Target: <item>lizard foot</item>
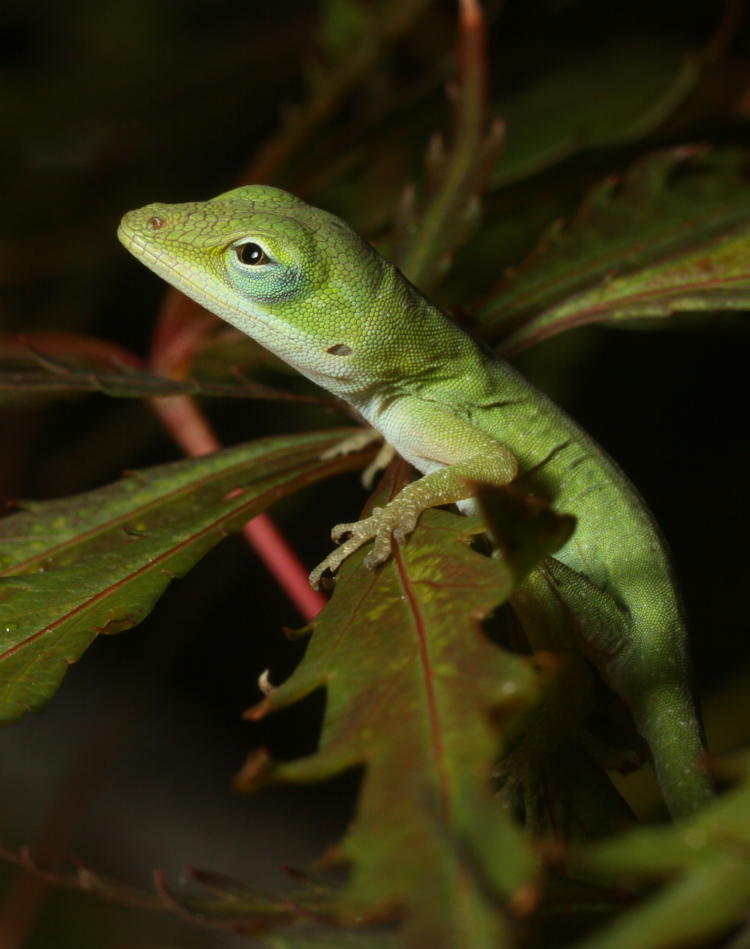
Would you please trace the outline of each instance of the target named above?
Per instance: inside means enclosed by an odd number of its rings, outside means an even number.
[[[363,470],[361,477],[361,482],[364,488],[368,490],[372,488],[376,476],[388,466],[396,454],[395,450],[389,443],[384,442],[373,461]]]
[[[322,460],[343,456],[359,451],[375,442],[383,440],[383,436],[376,429],[370,428],[356,433],[323,452],[321,456]],[[363,470],[361,477],[361,483],[365,489],[370,489],[378,473],[386,468],[396,453],[394,448],[385,441],[373,461]]]
[[[373,546],[365,558],[364,563],[365,567],[371,570],[381,563],[387,560],[391,553],[391,536],[399,543],[403,543],[416,526],[422,507],[407,499],[397,498],[383,508],[375,507],[370,516],[357,522],[337,524],[332,530],[332,539],[337,542],[346,535],[349,535],[345,541],[311,572],[309,580],[312,587],[317,590],[322,575],[327,571],[334,573],[349,556],[370,540],[374,540]]]
[[[363,429],[337,443],[332,447],[323,452],[320,456],[321,460],[326,460],[337,457],[348,455],[363,449],[374,442],[382,440],[383,436],[376,429],[370,428],[363,428]]]

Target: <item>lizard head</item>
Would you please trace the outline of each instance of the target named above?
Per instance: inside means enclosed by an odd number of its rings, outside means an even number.
[[[154,272],[217,315],[255,339],[315,381],[342,395],[367,381],[356,367],[365,368],[374,355],[371,321],[366,318],[390,265],[368,244],[338,218],[276,188],[255,185],[238,188],[209,201],[180,204],[152,204],[124,215],[117,235],[126,248]]]

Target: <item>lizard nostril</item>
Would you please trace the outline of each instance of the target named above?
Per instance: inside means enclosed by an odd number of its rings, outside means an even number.
[[[165,219],[158,216],[153,216],[146,221],[146,225],[149,229],[154,231],[162,228],[166,223]]]

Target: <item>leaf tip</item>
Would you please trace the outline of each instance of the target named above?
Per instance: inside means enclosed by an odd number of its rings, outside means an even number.
[[[264,718],[272,709],[272,704],[270,700],[270,693],[265,691],[260,681],[266,673],[264,673],[260,678],[258,683],[261,690],[265,692],[265,697],[259,702],[244,711],[242,715],[243,719],[249,721],[258,721]]]
[[[261,748],[250,754],[234,780],[234,786],[240,791],[249,791],[261,787],[266,781],[274,767],[273,761],[266,748]]]
[[[282,627],[282,633],[287,640],[292,641],[302,640],[312,634],[314,627],[313,623],[309,623],[304,626],[295,628],[289,627]],[[328,583],[328,578],[322,578],[321,585],[326,587]]]
[[[541,895],[538,886],[533,883],[527,883],[520,887],[511,895],[508,905],[509,910],[515,917],[523,917],[528,915],[534,910],[538,903]]]

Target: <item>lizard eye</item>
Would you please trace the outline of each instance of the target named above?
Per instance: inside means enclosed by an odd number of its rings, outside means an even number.
[[[235,252],[239,261],[244,265],[255,266],[271,262],[265,251],[257,243],[249,242],[236,246]]]

